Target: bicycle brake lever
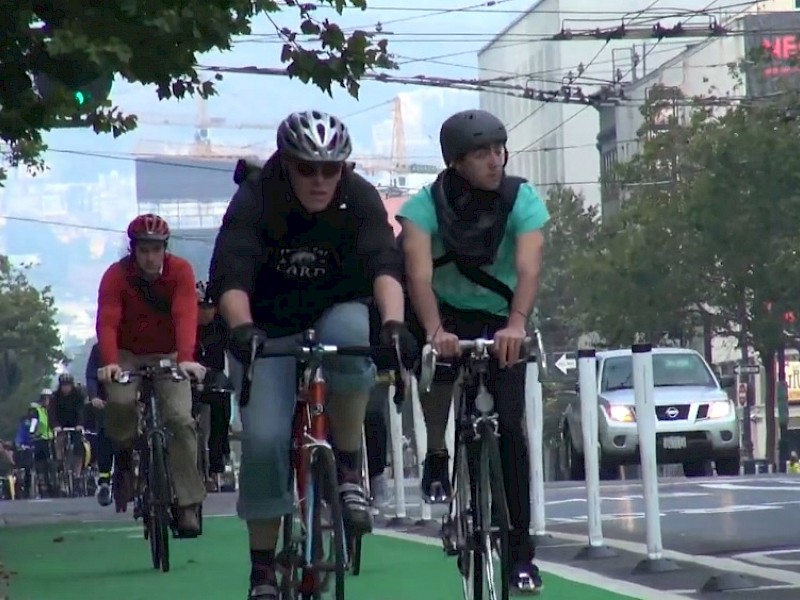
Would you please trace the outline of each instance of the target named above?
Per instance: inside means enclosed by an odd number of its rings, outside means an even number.
[[[251,340],[250,359],[247,371],[247,377],[249,381],[252,381],[254,374],[254,364],[256,357],[258,349],[258,342],[255,336]]]

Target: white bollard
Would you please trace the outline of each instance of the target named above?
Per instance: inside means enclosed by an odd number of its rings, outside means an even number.
[[[412,388],[412,393],[411,397],[413,408],[413,428],[417,453],[417,459],[421,475],[427,451],[427,432],[425,422],[418,391],[418,383],[416,377],[412,377],[410,381]],[[424,525],[432,520],[431,507],[427,502],[421,501],[421,519],[415,524],[420,525]]]
[[[529,356],[526,366],[525,393],[525,426],[529,452],[529,467],[531,518],[530,529],[533,534],[535,543],[540,543],[550,536],[546,532],[545,498],[544,479],[543,406],[542,387],[539,377],[539,368],[536,356]]]
[[[598,413],[599,409],[596,354],[594,349],[580,349],[578,353],[578,367],[581,425],[587,502],[587,512],[589,545],[580,550],[575,559],[590,559],[611,558],[619,555],[604,544],[600,493],[599,430]]]
[[[680,569],[676,563],[663,557],[660,505],[658,490],[658,479],[656,437],[657,418],[655,408],[655,392],[653,371],[652,348],[650,344],[633,344],[632,349],[632,369],[638,438],[641,464],[640,468],[642,480],[645,511],[647,558],[640,561],[633,573],[661,573]]]
[[[395,516],[388,521],[387,525],[401,527],[410,524],[407,516],[404,473],[403,444],[402,416],[394,401],[395,385],[390,385],[388,397],[389,408],[389,426],[391,446],[392,468],[394,480],[394,492]]]

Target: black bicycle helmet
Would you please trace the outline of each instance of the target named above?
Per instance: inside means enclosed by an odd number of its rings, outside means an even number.
[[[74,384],[74,376],[69,373],[63,373],[59,375],[58,381],[59,385],[70,384]]]
[[[507,131],[501,120],[487,111],[474,109],[459,112],[449,117],[442,125],[440,132],[440,142],[443,158],[446,165],[450,166],[457,160],[473,150],[493,144],[500,143],[505,144],[508,139]]]

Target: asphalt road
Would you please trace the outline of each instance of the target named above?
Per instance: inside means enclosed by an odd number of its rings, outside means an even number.
[[[592,560],[577,560],[576,555],[587,543],[586,505],[585,488],[582,484],[567,482],[548,484],[546,492],[547,537],[540,541],[538,556],[541,560],[586,570],[608,578],[627,581],[690,598],[709,597],[698,591],[720,575],[727,574],[727,583],[746,587],[725,593],[731,597],[765,600],[797,599],[800,595],[800,478],[765,475],[754,477],[661,480],[659,488],[664,554],[678,569],[667,573],[633,574],[633,570],[646,555],[646,532],[641,484],[637,481],[603,482],[601,492],[605,544],[616,553],[616,557]],[[94,522],[131,520],[131,514],[118,514],[98,506],[93,499],[0,502],[0,524],[9,526],[48,522]],[[401,531],[435,537],[442,509],[436,506],[431,523],[419,525],[420,505],[415,483],[406,486],[409,520],[391,524],[391,507],[378,519],[380,524]],[[216,494],[208,497],[205,514],[230,514],[234,512],[235,494]]]

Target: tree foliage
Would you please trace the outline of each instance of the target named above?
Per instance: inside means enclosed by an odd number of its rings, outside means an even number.
[[[800,96],[794,91],[740,103],[727,109],[712,109],[700,99],[676,98],[670,90],[657,88],[641,111],[645,122],[639,133],[640,153],[619,169],[613,182],[623,201],[618,213],[604,218],[601,233],[571,267],[584,285],[577,304],[587,329],[598,331],[612,345],[626,345],[637,339],[658,343],[667,337],[682,340],[697,333],[698,316],[705,316],[714,333],[738,335],[741,343],[756,349],[766,363],[786,340],[782,321],[785,311],[800,313],[800,228],[800,153],[796,152],[800,131]],[[772,398],[767,399],[767,413],[772,414]]]
[[[314,16],[318,5],[333,6],[340,15],[347,6],[365,11],[367,0],[324,0],[316,5],[288,0],[281,2],[270,0],[143,0],[40,2],[21,0],[9,3],[0,16],[0,138],[8,145],[10,163],[41,167],[42,133],[75,116],[78,110],[67,93],[40,95],[35,88],[33,74],[45,73],[62,81],[78,79],[86,74],[115,75],[128,82],[155,85],[159,100],[197,94],[203,97],[215,94],[214,81],[203,80],[198,70],[198,55],[215,50],[230,51],[233,37],[250,33],[253,19],[289,10],[297,13],[300,25],[295,29],[274,27],[283,44],[279,59],[287,66],[288,74],[331,93],[334,84],[344,87],[353,97],[358,95],[358,80],[370,69],[393,67],[384,40],[376,40],[371,33],[361,30],[346,32],[334,22]],[[107,102],[87,117],[95,132],[109,132],[116,136],[136,128],[136,119]]]
[[[540,283],[537,307],[540,318],[542,334],[549,348],[558,349],[574,348],[581,331],[581,324],[575,313],[576,298],[581,284],[571,266],[573,261],[594,238],[599,220],[598,207],[586,207],[584,198],[570,187],[558,186],[548,189],[546,203],[551,219],[546,228],[545,258]]]
[[[39,290],[30,284],[23,270],[14,268],[5,256],[0,256],[0,355],[0,437],[12,435],[18,420],[27,403],[36,398],[41,388],[48,384],[55,370],[55,364],[63,358],[59,348],[61,343],[55,320],[56,312],[54,299],[47,288]]]

